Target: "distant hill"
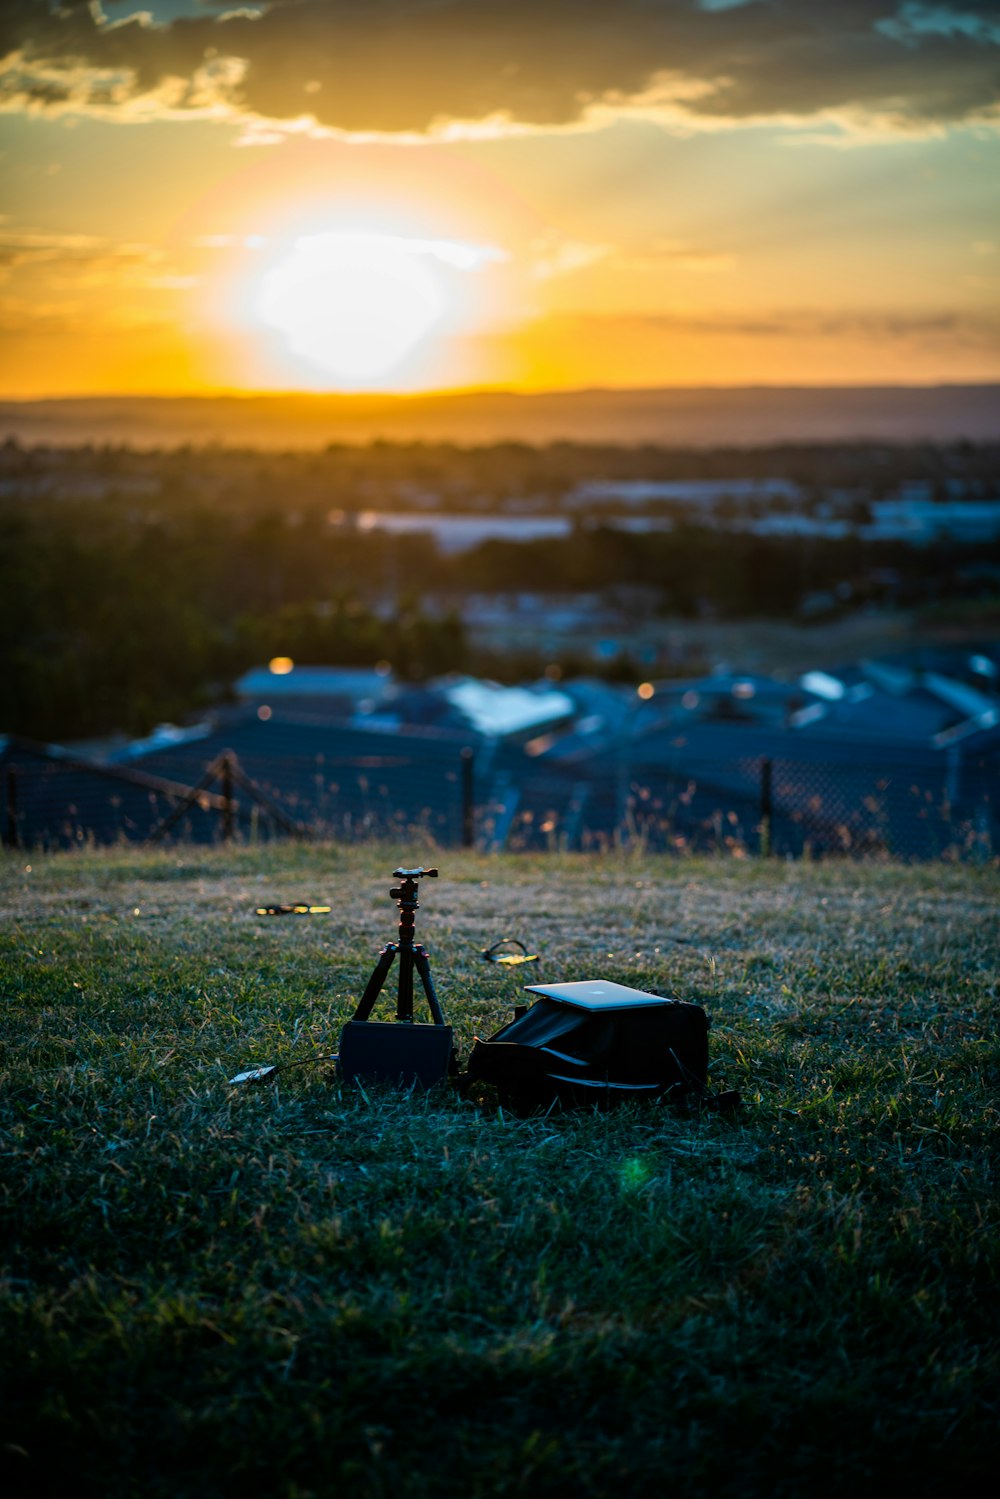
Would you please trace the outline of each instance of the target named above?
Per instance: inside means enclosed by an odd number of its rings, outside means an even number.
[[[144,448],[209,443],[266,448],[311,448],[337,442],[439,440],[474,443],[510,440],[541,444],[556,440],[673,446],[758,446],[780,442],[826,442],[870,439],[891,442],[1000,439],[1000,384],[923,387],[759,387],[598,390],[520,394],[498,390],[409,396],[275,395],[161,398],[124,396],[0,402],[0,441],[11,436],[27,444],[127,443]]]

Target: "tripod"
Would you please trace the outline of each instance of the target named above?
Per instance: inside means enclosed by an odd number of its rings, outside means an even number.
[[[340,1069],[342,1078],[428,1087],[443,1080],[454,1067],[452,1028],[446,1024],[432,981],[428,956],[423,946],[414,942],[415,913],[419,906],[418,883],[422,877],[437,878],[437,869],[399,869],[392,876],[403,883],[389,891],[400,911],[397,941],[388,943],[380,955],[353,1016],[343,1029],[340,1047]],[[397,955],[398,961],[396,1023],[373,1022],[369,1019]],[[414,1023],[414,970],[419,976],[433,1022],[432,1026]]]
[[[353,1017],[355,1021],[368,1021],[397,954],[399,960],[396,1021],[413,1024],[414,968],[420,978],[434,1024],[438,1026],[446,1025],[431,977],[428,956],[422,945],[414,943],[415,913],[419,907],[418,882],[421,877],[438,878],[438,869],[395,869],[392,877],[404,881],[400,887],[390,889],[389,896],[396,901],[400,912],[397,942],[390,942],[382,951]]]

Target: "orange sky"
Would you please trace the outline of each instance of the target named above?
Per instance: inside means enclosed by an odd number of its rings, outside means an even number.
[[[11,0],[0,26],[4,214],[0,220],[0,394],[185,393],[230,390],[616,386],[983,381],[1000,379],[1000,240],[997,78],[1000,5],[803,0],[552,0],[545,6],[484,0],[265,0],[237,13],[186,0],[55,7],[42,0]]]

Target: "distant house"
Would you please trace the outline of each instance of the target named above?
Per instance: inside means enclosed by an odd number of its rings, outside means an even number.
[[[373,708],[380,703],[395,681],[387,664],[368,668],[296,665],[287,658],[278,657],[269,666],[250,669],[235,683],[235,692],[241,700],[266,713],[278,706],[347,718],[363,707]]]
[[[525,687],[509,687],[469,677],[442,682],[438,690],[476,734],[489,738],[527,737],[545,728],[570,722],[575,712],[574,700],[565,692],[549,686]]]
[[[1000,534],[1000,500],[948,500],[940,503],[920,495],[906,495],[871,502],[872,523],[860,530],[867,539],[900,539],[924,546],[941,539],[950,539],[967,544],[992,541]]]
[[[698,511],[712,512],[722,501],[744,507],[776,502],[801,503],[803,491],[797,483],[780,477],[758,478],[737,478],[726,479],[653,481],[601,480],[581,482],[566,497],[566,506],[590,508],[604,504],[644,506],[664,502]]]

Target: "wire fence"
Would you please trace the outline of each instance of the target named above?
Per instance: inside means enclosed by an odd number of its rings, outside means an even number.
[[[577,776],[535,776],[526,782],[506,833],[505,845],[514,848],[560,847],[603,850],[615,846],[644,846],[652,851],[709,852],[779,857],[882,856],[909,861],[935,860],[990,861],[1000,850],[1000,766],[995,756],[957,761],[916,756],[878,763],[872,759],[797,759],[757,755],[697,759],[696,763],[670,766],[634,760],[584,780]]]
[[[3,842],[7,847],[54,849],[124,841],[213,843],[239,837],[256,841],[279,837],[324,838],[346,841],[419,835],[435,845],[450,846],[474,842],[472,756],[453,749],[431,760],[403,752],[333,759],[322,756],[283,756],[253,776],[235,754],[228,750],[199,766],[201,775],[186,782],[121,767],[39,754],[10,758],[4,770]]]
[[[192,748],[175,777],[87,761],[39,749],[9,755],[4,767],[3,842],[10,848],[60,848],[127,841],[211,842],[293,836],[345,841],[384,838],[487,849],[604,851],[624,847],[679,854],[701,852],[784,857],[883,856],[906,860],[992,861],[1000,852],[1000,761],[997,750],[966,756],[913,754],[882,761],[873,753],[837,759],[745,755],[719,756],[682,764],[623,757],[584,770],[508,759],[500,767],[489,753],[449,743],[409,754],[404,738],[386,743],[385,753],[348,756],[289,754],[248,766],[228,750],[206,759]]]
[[[762,758],[727,766],[707,765],[699,779],[690,781],[681,791],[674,782],[671,808],[679,837],[732,850],[796,857],[814,855],[885,855],[911,860],[976,856],[983,836],[988,856],[992,837],[989,821],[982,828],[972,806],[958,805],[949,793],[947,768],[919,763],[898,762],[876,767],[853,760],[820,762]],[[642,820],[646,804],[640,795],[637,814]]]

